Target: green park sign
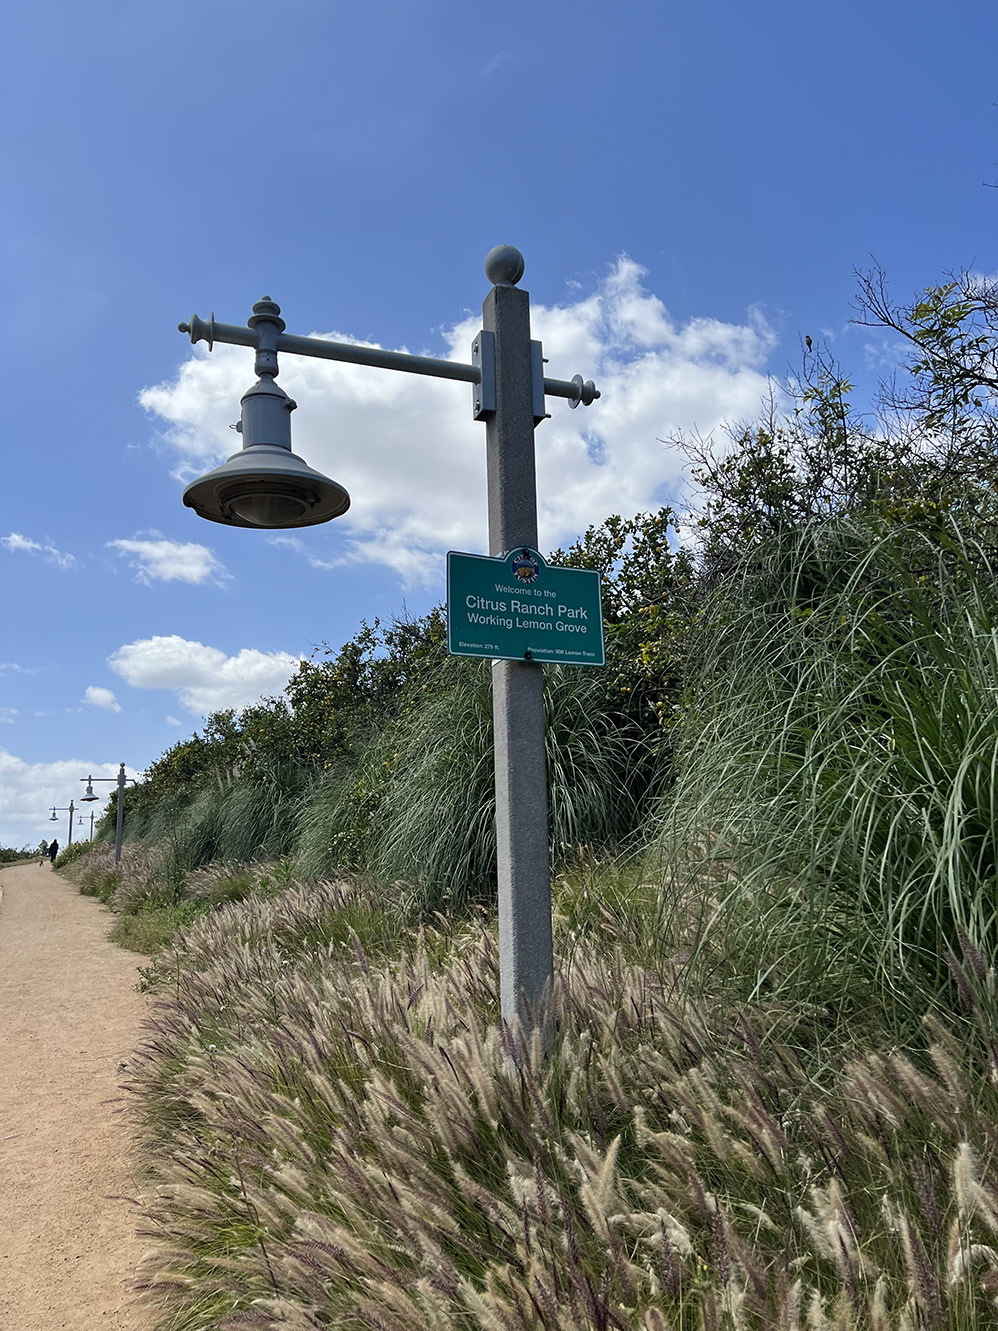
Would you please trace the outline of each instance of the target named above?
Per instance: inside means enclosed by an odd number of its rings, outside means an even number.
[[[520,546],[507,555],[494,557],[453,552],[447,554],[447,618],[448,652],[455,655],[598,666],[605,664],[600,578],[598,571],[549,566],[536,550]]]

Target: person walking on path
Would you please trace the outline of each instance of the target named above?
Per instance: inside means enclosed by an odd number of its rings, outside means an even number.
[[[49,846],[47,851],[50,861],[53,865],[58,854],[59,848],[59,844],[57,840],[53,839]]]

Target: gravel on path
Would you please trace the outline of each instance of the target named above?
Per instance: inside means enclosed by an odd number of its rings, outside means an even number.
[[[127,1282],[148,1244],[136,1235],[135,1183],[130,1163],[124,1092],[118,1086],[119,1066],[137,1044],[148,1001],[137,990],[139,958],[106,941],[110,914],[45,865],[34,862],[0,869],[0,1308],[0,1331],[143,1331],[153,1325],[152,1315],[128,1292]]]

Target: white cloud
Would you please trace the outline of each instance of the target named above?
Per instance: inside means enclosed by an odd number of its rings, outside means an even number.
[[[536,430],[540,549],[560,546],[613,512],[629,515],[677,498],[685,487],[683,455],[659,441],[694,427],[706,435],[724,422],[755,416],[769,388],[764,366],[776,340],[760,315],[751,312],[743,325],[699,318],[679,326],[661,301],[643,286],[644,269],[623,257],[595,291],[561,307],[532,307],[533,335],[543,340],[549,378],[571,379],[576,372],[595,380],[603,397],[591,407],[570,410],[564,400],[548,398],[552,417]],[[318,566],[380,562],[398,571],[409,584],[439,580],[443,550],[487,550],[484,428],[471,419],[470,385],[288,355],[281,359],[281,384],[300,405],[292,424],[295,451],[350,490],[353,506],[333,527],[282,540]],[[229,424],[237,417],[239,398],[252,381],[252,356],[246,349],[217,345],[210,355],[199,348],[174,381],[144,391],[140,402],[167,422],[166,438],[177,451],[179,476],[192,477],[236,450]],[[446,333],[449,358],[467,362],[481,319],[473,315]]]
[[[84,702],[102,709],[114,712],[121,712],[121,707],[111,690],[103,687],[91,685],[87,687],[84,697]]]
[[[0,539],[0,543],[12,552],[21,552],[37,555],[43,558],[48,562],[60,568],[67,569],[75,563],[74,556],[61,552],[54,546],[37,542],[18,533],[12,532],[7,536]]]
[[[101,813],[104,797],[115,791],[112,784],[94,786],[101,796],[102,803],[82,806],[80,800],[88,774],[94,778],[117,778],[118,763],[100,763],[88,758],[73,758],[45,763],[29,763],[0,747],[0,844],[35,847],[42,838],[49,840],[55,838],[64,846],[67,841],[67,812],[71,799],[75,807],[73,840],[89,833],[88,807]],[[52,806],[59,810],[56,823],[50,820]],[[86,818],[85,826],[78,824],[79,813]],[[127,774],[134,778],[139,774],[128,767]]]
[[[284,534],[269,536],[269,543],[277,547],[288,549],[301,556],[303,560],[311,566],[319,569],[328,570],[339,566],[340,561],[333,559],[323,559],[300,538]]]
[[[175,693],[180,704],[191,713],[203,715],[225,708],[242,708],[279,692],[298,668],[299,658],[283,652],[265,653],[247,647],[230,657],[219,649],[172,635],[139,640],[121,647],[109,660],[109,665],[127,683],[135,688],[168,690]]]
[[[6,706],[0,706],[0,724],[13,724],[19,713],[18,709]]]
[[[149,585],[154,581],[179,581],[198,584],[208,581],[221,582],[228,578],[223,566],[208,547],[194,543],[175,542],[161,537],[158,532],[147,533],[150,539],[118,539],[107,542],[108,546],[129,557],[136,572],[136,581]]]

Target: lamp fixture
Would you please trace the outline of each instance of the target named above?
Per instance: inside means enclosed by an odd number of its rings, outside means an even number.
[[[229,457],[225,464],[186,486],[182,501],[203,518],[232,526],[283,529],[315,525],[339,516],[349,508],[350,496],[342,486],[312,468],[292,451],[290,415],[297,405],[277,383],[277,339],[286,327],[277,304],[267,297],[255,303],[248,325],[257,335],[256,371],[259,379],[241,398],[241,417],[235,428],[243,437],[243,449]],[[188,331],[190,325],[180,325],[182,331]]]

